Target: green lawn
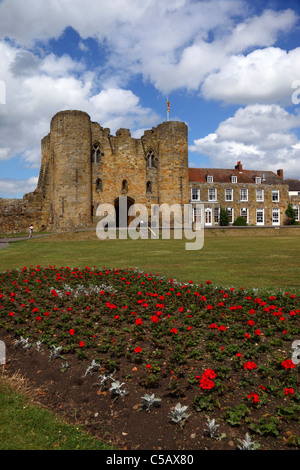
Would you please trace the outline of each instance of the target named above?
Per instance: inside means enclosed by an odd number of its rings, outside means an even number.
[[[217,230],[205,233],[204,246],[201,250],[185,251],[185,240],[140,240],[100,240],[92,233],[81,233],[54,235],[38,239],[14,242],[6,249],[0,250],[0,271],[31,265],[49,265],[79,267],[85,266],[114,267],[137,267],[142,270],[160,274],[182,281],[204,282],[208,279],[215,285],[255,288],[262,287],[298,288],[300,278],[300,232],[297,228],[292,231],[282,229],[282,233],[269,231],[259,233],[246,231],[233,232]]]
[[[29,398],[22,394],[14,391],[0,378],[0,399],[1,403],[0,412],[0,450],[100,450],[111,449],[109,447],[93,437],[83,432],[80,427],[71,426],[67,424],[48,410],[32,405]]]

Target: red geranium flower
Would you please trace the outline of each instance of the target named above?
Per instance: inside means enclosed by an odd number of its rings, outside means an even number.
[[[244,364],[244,369],[252,370],[253,369],[257,369],[257,365],[254,362],[248,361],[245,363]]]
[[[296,367],[294,363],[291,359],[287,359],[283,361],[282,362],[282,367],[286,369],[291,369]]]
[[[253,398],[253,402],[256,403],[260,402],[259,401],[259,397],[258,394],[257,394],[253,392],[251,392],[251,394],[247,396],[249,399]]]
[[[206,369],[203,374],[203,376],[204,376],[210,379],[214,379],[216,376],[216,374],[214,370],[210,369]]]
[[[160,318],[156,315],[154,315],[151,317],[151,321],[155,323],[158,323],[159,319]]]
[[[203,389],[212,389],[214,386],[215,385],[213,381],[207,377],[203,375],[201,379],[200,380],[200,387]]]

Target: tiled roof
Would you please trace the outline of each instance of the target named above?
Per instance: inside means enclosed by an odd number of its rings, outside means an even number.
[[[261,177],[261,182],[265,184],[288,184],[281,177],[274,173],[270,171],[266,171],[242,170],[235,169],[197,168],[189,168],[189,181],[194,182],[207,182],[207,176],[213,176],[213,181],[221,183],[231,183],[231,176],[237,176],[237,183],[255,183],[255,176]]]
[[[300,191],[300,181],[296,179],[286,179],[284,182],[289,185],[289,191]]]

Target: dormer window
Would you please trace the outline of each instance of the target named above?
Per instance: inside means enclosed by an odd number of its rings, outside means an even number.
[[[255,183],[257,184],[261,184],[261,177],[256,176],[255,179]]]
[[[209,183],[213,183],[213,176],[209,175],[207,175],[207,182]]]
[[[237,176],[232,175],[231,178],[231,182],[233,183],[237,183]]]

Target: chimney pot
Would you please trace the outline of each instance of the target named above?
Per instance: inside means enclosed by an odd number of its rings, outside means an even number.
[[[281,178],[283,179],[283,169],[279,169],[278,171],[277,169],[277,175]]]

